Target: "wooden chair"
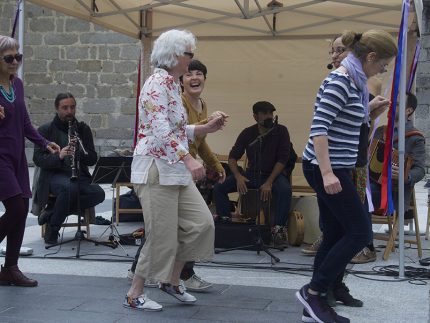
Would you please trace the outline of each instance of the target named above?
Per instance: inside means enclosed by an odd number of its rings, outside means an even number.
[[[429,238],[430,221],[430,193],[428,196],[427,205],[428,209],[427,216],[426,229],[425,236],[425,240],[428,240]]]
[[[372,214],[372,224],[388,224],[389,230],[387,234],[379,233],[374,234],[374,239],[379,240],[387,241],[386,247],[384,251],[383,258],[384,260],[388,260],[390,253],[395,251],[395,243],[398,239],[399,229],[399,221],[397,212],[392,216],[388,216]],[[404,239],[405,243],[415,244],[417,247],[418,257],[422,259],[422,251],[421,240],[419,230],[419,224],[417,212],[415,194],[413,189],[412,192],[410,207],[413,212],[413,218],[415,229],[415,239]]]
[[[86,232],[87,238],[90,238],[90,225],[91,219],[95,219],[95,209],[96,208],[93,207],[86,209],[85,208],[84,213],[83,222],[81,222],[81,226],[86,228]],[[61,226],[62,227],[78,227],[79,224],[76,220],[76,222],[69,222],[65,221]],[[46,224],[45,224],[41,226],[41,235],[43,239],[46,231]],[[50,194],[49,198],[57,198],[51,194]]]

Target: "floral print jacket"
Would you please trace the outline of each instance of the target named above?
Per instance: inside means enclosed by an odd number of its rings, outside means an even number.
[[[141,91],[139,103],[139,116],[138,141],[133,155],[143,155],[150,156],[164,160],[171,164],[181,161],[184,156],[189,153],[188,142],[188,138],[193,138],[194,134],[194,126],[188,126],[186,110],[183,106],[180,91],[180,86],[166,70],[160,68],[156,68],[153,73],[146,81]]]

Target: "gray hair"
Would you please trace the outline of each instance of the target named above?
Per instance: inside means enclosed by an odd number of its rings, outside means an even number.
[[[196,40],[194,35],[190,32],[185,30],[177,30],[173,29],[163,33],[155,40],[151,56],[151,64],[156,67],[163,67],[169,69],[173,67],[178,64],[177,56],[181,56],[186,51],[188,47],[191,47],[191,51],[195,49]]]
[[[15,49],[18,50],[19,48],[19,43],[13,38],[6,36],[0,35],[0,53],[2,53],[7,50],[11,49]]]

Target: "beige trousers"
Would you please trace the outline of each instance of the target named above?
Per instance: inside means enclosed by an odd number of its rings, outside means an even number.
[[[146,241],[141,251],[135,272],[139,276],[146,279],[150,279],[162,282],[170,282],[175,261],[207,261],[212,259],[214,251],[214,225],[213,218],[203,198],[193,182],[186,186],[176,185],[160,185],[158,170],[154,162],[149,171],[147,183],[133,185],[142,206],[145,228]]]

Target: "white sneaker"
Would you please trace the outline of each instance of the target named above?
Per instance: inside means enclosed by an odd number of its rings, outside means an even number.
[[[179,286],[174,286],[169,283],[161,283],[160,281],[159,285],[159,289],[174,297],[180,301],[184,303],[193,303],[197,301],[197,299],[192,295],[188,293],[187,293],[182,284],[179,284]]]
[[[195,274],[187,280],[184,281],[184,284],[187,290],[191,291],[195,291],[197,292],[205,290],[211,287],[213,284],[208,282],[204,280],[200,277]]]
[[[126,295],[123,304],[124,307],[134,309],[146,311],[161,311],[163,307],[161,305],[154,301],[148,298],[146,294],[142,294],[136,298],[132,298]]]

